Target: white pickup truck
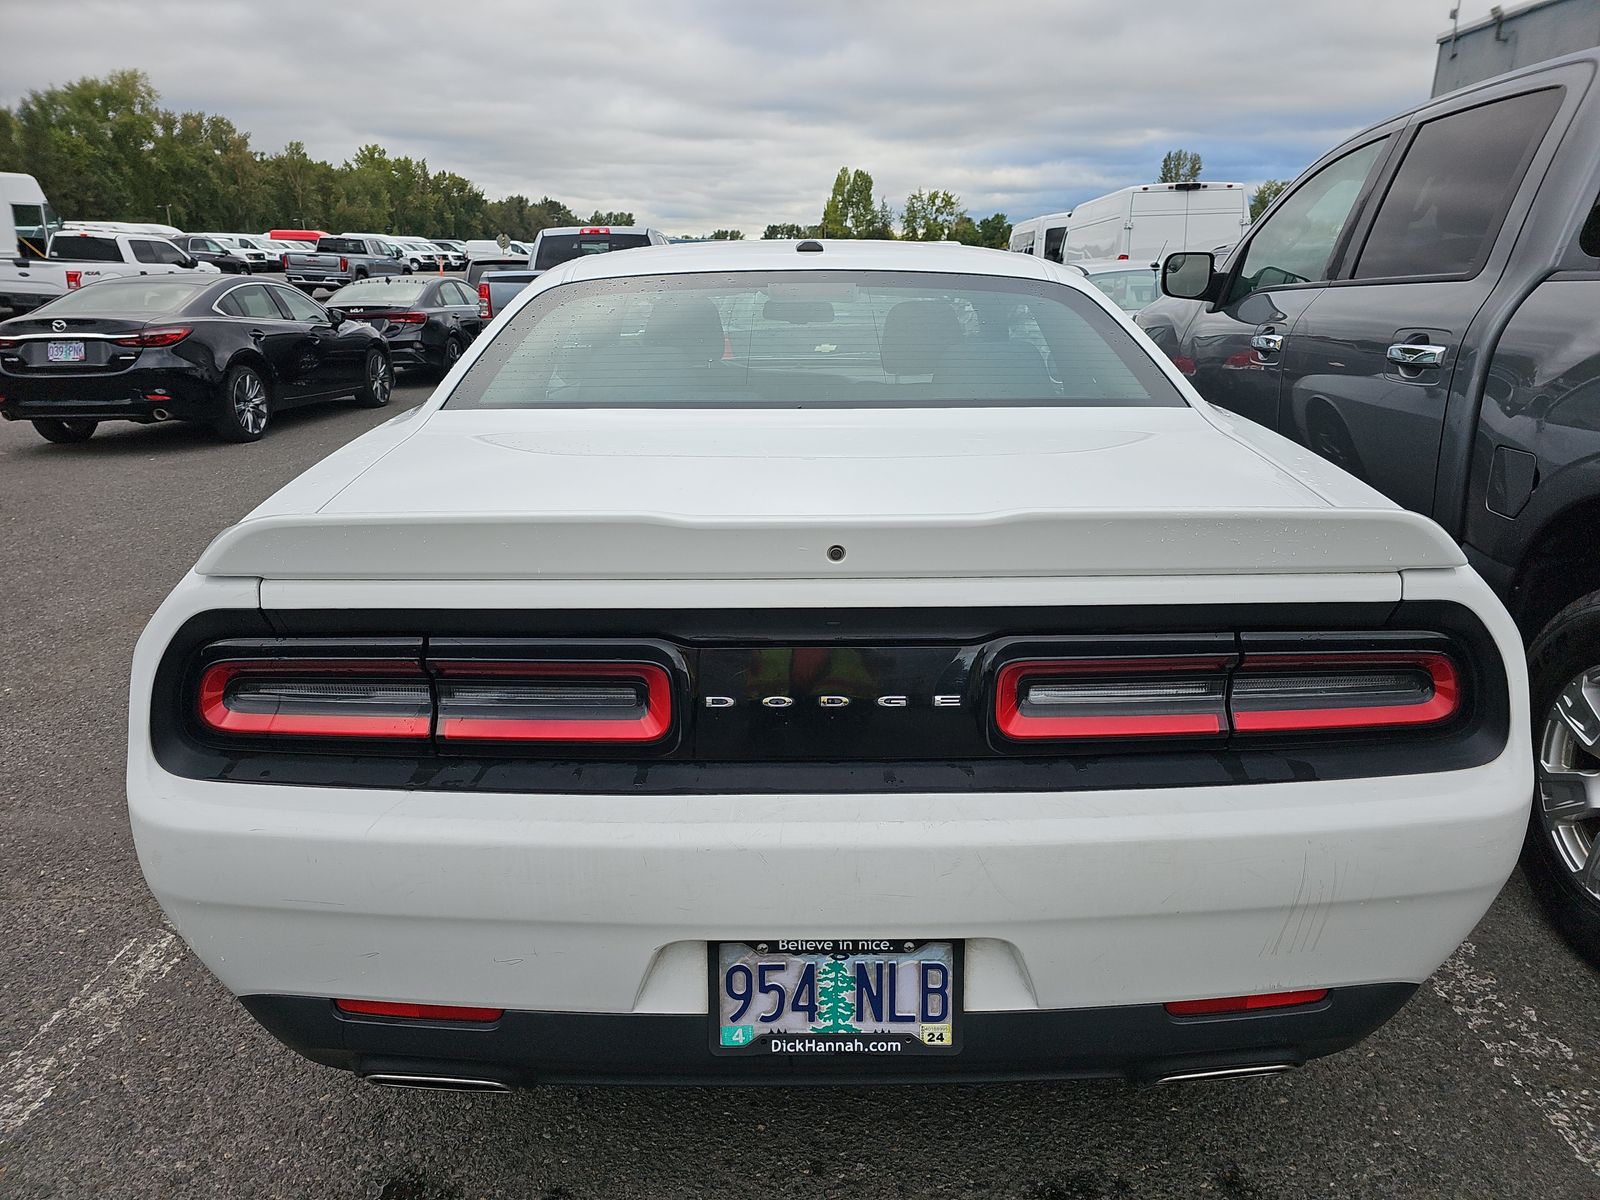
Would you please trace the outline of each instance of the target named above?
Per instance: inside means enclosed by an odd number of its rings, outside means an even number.
[[[96,230],[63,230],[31,175],[0,174],[0,246],[14,245],[12,256],[0,259],[0,307],[16,313],[28,311],[68,292],[106,278],[138,274],[165,274],[183,271],[217,272],[215,265],[201,263],[163,237]]]

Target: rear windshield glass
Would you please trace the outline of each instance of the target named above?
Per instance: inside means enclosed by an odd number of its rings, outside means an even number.
[[[359,239],[345,238],[321,238],[317,244],[318,252],[341,254],[364,254],[366,250],[365,243]]]
[[[544,406],[847,407],[953,405],[1183,406],[1184,401],[1164,374],[1115,319],[1077,290],[1041,281],[932,273],[791,271],[627,277],[573,282],[537,295],[495,338],[448,400],[449,407],[516,408]]]
[[[102,313],[122,315],[150,315],[174,312],[183,307],[201,291],[217,279],[213,274],[209,279],[175,276],[109,280],[66,293],[34,311],[43,314],[47,308],[50,315],[69,313]]]
[[[67,233],[59,234],[52,240],[48,258],[75,261],[98,261],[117,262],[122,261],[122,254],[116,241],[112,237],[88,236]]]
[[[648,234],[608,234],[598,235],[564,234],[560,235],[545,235],[538,243],[538,256],[533,269],[546,270],[574,258],[589,254],[605,253],[610,251],[649,246]]]
[[[381,280],[367,280],[351,284],[337,291],[325,301],[328,307],[380,306],[413,304],[420,298],[430,283],[402,277],[391,283],[386,281],[392,277],[386,277]]]

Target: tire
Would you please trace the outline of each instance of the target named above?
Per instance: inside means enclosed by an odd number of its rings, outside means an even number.
[[[219,437],[226,441],[238,443],[255,442],[263,436],[271,421],[273,409],[270,385],[258,368],[247,364],[238,364],[228,371],[221,388],[222,411],[215,421],[214,430]]]
[[[394,369],[388,355],[381,349],[375,346],[368,351],[363,367],[363,386],[354,394],[358,404],[368,408],[381,408],[386,406],[391,398],[394,384]]]
[[[70,444],[86,442],[92,437],[98,425],[98,421],[83,419],[34,419],[32,423],[36,431],[47,441],[59,444]]]
[[[464,343],[458,334],[453,333],[448,336],[442,352],[442,359],[438,374],[442,376],[450,371],[460,359],[464,351]]]
[[[1522,858],[1524,873],[1550,921],[1583,959],[1600,968],[1600,592],[1593,592],[1563,609],[1540,631],[1529,652],[1532,729],[1537,782]]]

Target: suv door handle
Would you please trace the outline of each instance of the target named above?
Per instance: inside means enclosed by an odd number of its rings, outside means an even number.
[[[1274,333],[1258,333],[1251,337],[1250,346],[1261,354],[1274,354],[1281,351],[1283,344],[1283,335]]]
[[[1416,368],[1428,368],[1441,366],[1448,348],[1440,345],[1411,343],[1398,343],[1387,347],[1387,361],[1402,366]]]

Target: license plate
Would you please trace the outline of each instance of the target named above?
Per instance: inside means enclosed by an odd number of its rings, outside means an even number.
[[[51,341],[47,343],[47,362],[80,362],[85,360],[85,343],[81,341]]]
[[[958,942],[893,939],[758,939],[711,944],[712,1051],[732,1055],[955,1053],[960,992],[960,958]]]

